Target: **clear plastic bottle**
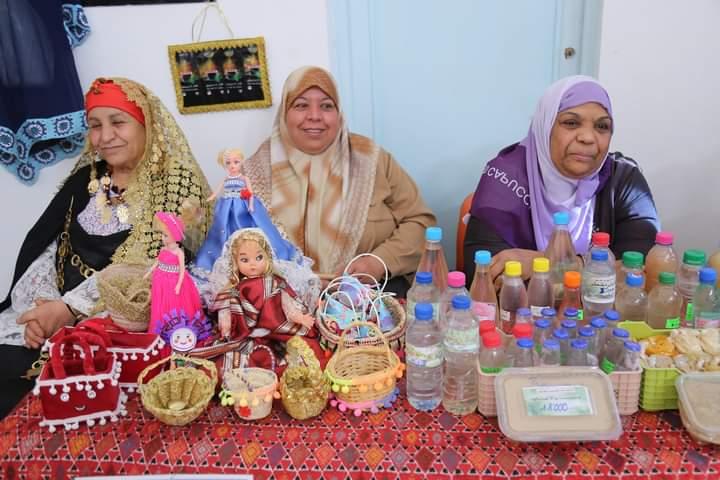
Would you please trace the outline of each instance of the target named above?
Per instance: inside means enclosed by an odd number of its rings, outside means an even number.
[[[516,312],[516,316],[515,323],[518,324],[523,323],[532,324],[533,318],[532,314],[530,309],[526,307],[520,307]]]
[[[625,280],[628,273],[636,274],[641,276],[643,289],[645,284],[644,265],[644,256],[641,252],[633,251],[625,251],[622,256],[622,262],[620,267],[617,272],[616,279],[616,297],[619,295],[621,290],[625,289]]]
[[[442,401],[443,335],[434,317],[432,304],[418,302],[415,306],[415,320],[408,328],[406,335],[407,394],[408,401],[417,410],[429,411],[435,409]]]
[[[532,340],[527,338],[516,340],[515,352],[513,358],[513,367],[520,368],[533,367],[535,363],[534,356],[535,355],[534,348],[534,344]]]
[[[477,407],[478,397],[476,363],[478,359],[479,347],[479,328],[475,317],[470,310],[470,299],[466,296],[455,296],[452,301],[452,309],[448,318],[448,324],[444,339],[444,348],[445,360],[443,374],[443,397],[442,404],[447,411],[456,415],[465,415],[474,411]]]
[[[692,301],[694,307],[692,325],[696,328],[715,328],[720,327],[720,290],[716,287],[717,279],[717,273],[713,268],[705,267],[700,270],[699,275],[699,285]]]
[[[587,343],[587,361],[589,366],[598,366],[599,362],[598,351],[598,338],[596,329],[590,326],[579,328],[578,333],[578,338],[585,340]]]
[[[440,293],[444,292],[447,287],[448,266],[441,243],[442,237],[442,229],[439,227],[428,227],[425,234],[426,242],[417,270],[431,272],[433,276],[433,282]]]
[[[479,361],[481,372],[487,374],[495,374],[500,372],[507,364],[505,355],[502,343],[502,339],[499,332],[490,332],[483,337],[483,349],[481,355],[480,353]]]
[[[414,320],[415,305],[418,303],[427,303],[433,306],[435,320],[439,321],[438,313],[439,309],[439,302],[440,294],[433,282],[433,277],[431,273],[426,271],[418,271],[415,276],[415,281],[412,287],[408,290],[406,300],[406,312],[408,327]]]
[[[492,320],[499,326],[497,296],[492,277],[489,272],[491,261],[491,255],[489,251],[483,250],[479,250],[475,252],[475,271],[470,291],[470,297],[472,301],[472,310],[479,321],[488,320]]]
[[[531,324],[527,323],[517,323],[513,326],[512,335],[507,344],[505,353],[507,358],[508,364],[512,364],[512,360],[516,352],[516,341],[522,339],[533,339],[533,329]]]
[[[638,371],[641,367],[640,361],[641,351],[641,347],[638,343],[630,341],[624,341],[623,358],[621,362],[617,367],[617,371]]]
[[[560,351],[561,365],[566,365],[568,355],[569,351],[569,344],[570,340],[568,332],[561,328],[553,330],[553,338],[559,343],[560,347]]]
[[[718,250],[718,251],[711,255],[708,260],[708,265],[709,267],[714,269],[716,272],[720,272],[720,250]],[[718,280],[717,287],[720,288],[720,277]]]
[[[561,359],[560,344],[557,339],[549,338],[543,342],[539,363],[539,366],[544,367],[553,367],[561,365]]]
[[[548,320],[551,325],[551,329],[559,328],[559,320],[557,315],[557,311],[553,308],[547,308],[542,311],[543,318]]]
[[[483,338],[485,334],[492,332],[497,332],[496,323],[492,320],[484,320],[479,322],[479,330],[480,338],[479,347],[481,353],[484,345]],[[471,304],[472,306],[472,301]]]
[[[570,346],[568,357],[567,365],[572,366],[588,366],[588,358],[587,352],[588,344],[586,340],[577,338],[571,341]]]
[[[533,340],[536,347],[537,352],[540,353],[545,340],[551,337],[552,333],[551,329],[552,325],[550,321],[546,318],[542,318],[535,321],[534,325]]]
[[[620,321],[620,317],[619,312],[615,310],[610,309],[603,312],[603,317],[607,325],[608,332],[610,332],[608,336],[610,336],[615,328],[617,328],[618,324]]]
[[[509,334],[514,326],[516,313],[519,308],[528,306],[527,294],[524,283],[522,279],[522,266],[520,262],[514,261],[507,261],[505,266],[502,289],[501,287],[499,306],[500,304],[500,326],[502,331]]]
[[[572,317],[575,317],[576,319],[577,311],[574,309],[567,308],[566,311],[566,317],[561,323],[561,328],[567,331],[570,339],[573,339],[577,337],[578,326],[577,321]]]
[[[616,273],[614,261],[611,262],[607,251],[599,249],[591,251],[590,262],[585,265],[582,276],[582,298],[584,313],[590,317],[600,314],[613,306],[615,299],[615,291]]]
[[[673,235],[669,232],[658,232],[656,235],[656,243],[648,253],[645,266],[646,280],[645,291],[650,293],[657,284],[661,272],[669,272],[675,274],[678,268],[678,257],[673,248]]]
[[[554,306],[561,302],[563,294],[563,283],[565,273],[571,271],[581,271],[580,259],[576,256],[576,252],[568,229],[569,219],[569,213],[565,211],[557,212],[553,215],[554,229],[547,247],[545,251],[545,257],[549,259],[551,271],[550,275],[554,290]]]
[[[686,326],[693,321],[693,304],[692,300],[699,283],[699,271],[705,265],[706,259],[705,251],[694,249],[688,249],[683,254],[683,259],[678,271],[677,278],[677,289],[683,298],[683,302],[681,310],[681,322],[682,326]]]
[[[648,297],[642,286],[643,279],[642,276],[632,273],[628,273],[625,281],[626,287],[616,296],[615,306],[620,316],[623,321],[647,321],[648,305]]]
[[[604,353],[604,349],[607,342],[610,330],[608,330],[607,323],[603,317],[593,317],[590,322],[590,327],[595,331],[597,339],[597,346],[596,350],[598,359],[601,359]]]
[[[622,351],[624,343],[630,339],[628,331],[622,328],[614,328],[605,346],[603,360],[601,363],[601,368],[607,373],[614,371],[616,363],[622,358]],[[610,361],[612,367],[609,372],[604,365],[606,360]]]
[[[564,280],[564,286],[562,300],[558,309],[559,312],[564,312],[566,308],[576,308],[578,311],[578,321],[582,322],[584,317],[583,306],[581,298],[581,274],[576,271],[570,271],[565,273]]]
[[[528,300],[534,321],[541,318],[543,309],[554,306],[554,300],[553,285],[550,277],[549,268],[550,264],[548,259],[543,257],[538,257],[533,260],[533,274],[528,286]]]
[[[454,296],[459,295],[469,296],[469,292],[465,287],[465,276],[464,272],[454,271],[447,274],[447,289],[440,294],[439,307],[439,315],[438,315],[440,326],[443,332],[447,326],[447,317],[452,307],[451,303]]]
[[[590,248],[587,253],[584,257],[585,265],[589,262],[593,251],[603,251],[607,252],[610,261],[614,265],[616,260],[614,255],[610,247],[610,234],[605,232],[593,232],[591,238],[591,244]]]
[[[647,322],[650,327],[657,329],[672,329],[680,327],[680,316],[682,305],[682,298],[675,286],[675,274],[668,272],[661,272],[659,275],[659,282],[649,294],[648,303],[648,318]]]

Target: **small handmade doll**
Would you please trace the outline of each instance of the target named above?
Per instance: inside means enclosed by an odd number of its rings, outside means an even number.
[[[212,225],[205,241],[199,250],[195,262],[196,267],[208,273],[212,271],[213,265],[222,252],[223,245],[236,230],[243,228],[258,228],[262,230],[268,239],[276,258],[283,260],[291,260],[298,257],[299,253],[295,246],[283,237],[275,225],[260,199],[254,196],[249,180],[241,172],[244,157],[241,151],[237,149],[225,149],[218,155],[218,163],[225,168],[227,175],[214,193],[208,197],[208,201],[216,200]]]
[[[230,271],[229,284],[215,296],[209,310],[218,312],[218,327],[221,337],[227,340],[251,339],[243,348],[241,352],[249,354],[256,344],[267,345],[276,352],[284,352],[286,342],[296,335],[303,336],[318,357],[322,358],[313,316],[306,313],[307,307],[299,299],[295,292],[282,277],[275,273],[272,252],[269,241],[261,230],[253,228],[240,230],[231,236],[225,250],[225,255],[229,255]],[[266,353],[260,349],[251,356],[249,363],[266,368],[271,365]]]
[[[156,212],[154,220],[154,228],[163,234],[163,245],[155,262],[146,276],[152,274],[151,287],[151,316],[148,328],[148,332],[160,335],[166,342],[170,341],[171,333],[180,325],[192,326],[197,335],[198,343],[210,336],[211,330],[211,325],[204,313],[198,291],[192,279],[185,270],[185,255],[179,244],[184,235],[184,225],[181,219],[171,213],[163,212]]]

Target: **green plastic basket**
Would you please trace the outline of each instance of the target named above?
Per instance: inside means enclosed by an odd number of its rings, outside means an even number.
[[[675,379],[682,373],[676,368],[650,368],[643,365],[643,379],[642,388],[640,394],[640,406],[643,410],[650,411],[655,411],[673,409],[678,409],[678,394],[675,385]],[[644,322],[624,321],[617,326],[628,330],[633,339],[640,340],[657,335],[668,335],[671,330],[667,329],[653,329]]]

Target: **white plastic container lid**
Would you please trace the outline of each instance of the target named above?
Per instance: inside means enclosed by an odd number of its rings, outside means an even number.
[[[622,426],[611,381],[605,373],[595,367],[507,368],[495,377],[495,391],[499,426],[503,433],[512,440],[523,442],[579,441],[616,440],[622,433]]]
[[[718,400],[720,396],[720,373],[710,372],[706,373],[698,372],[683,374],[677,377],[675,382],[683,421],[687,430],[692,434],[702,440],[716,444],[720,443],[720,404]]]

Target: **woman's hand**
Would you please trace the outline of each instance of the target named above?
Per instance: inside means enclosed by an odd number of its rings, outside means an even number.
[[[60,300],[44,300],[40,299],[35,302],[37,306],[28,310],[17,319],[17,323],[26,325],[24,336],[27,347],[34,349],[40,348],[44,341],[58,330],[64,326],[74,324],[75,318],[65,303]]]
[[[385,274],[385,268],[381,262],[376,258],[372,256],[362,256],[351,263],[347,270],[347,274],[352,275],[357,275],[358,280],[364,283],[374,284],[373,278],[382,284]]]
[[[542,252],[524,249],[520,249],[515,248],[501,251],[492,258],[490,269],[490,274],[494,281],[495,288],[498,289],[502,286],[502,276],[505,267],[505,263],[509,261],[519,261],[522,265],[522,277],[524,281],[530,278],[532,274],[532,265],[534,258],[543,256]]]

